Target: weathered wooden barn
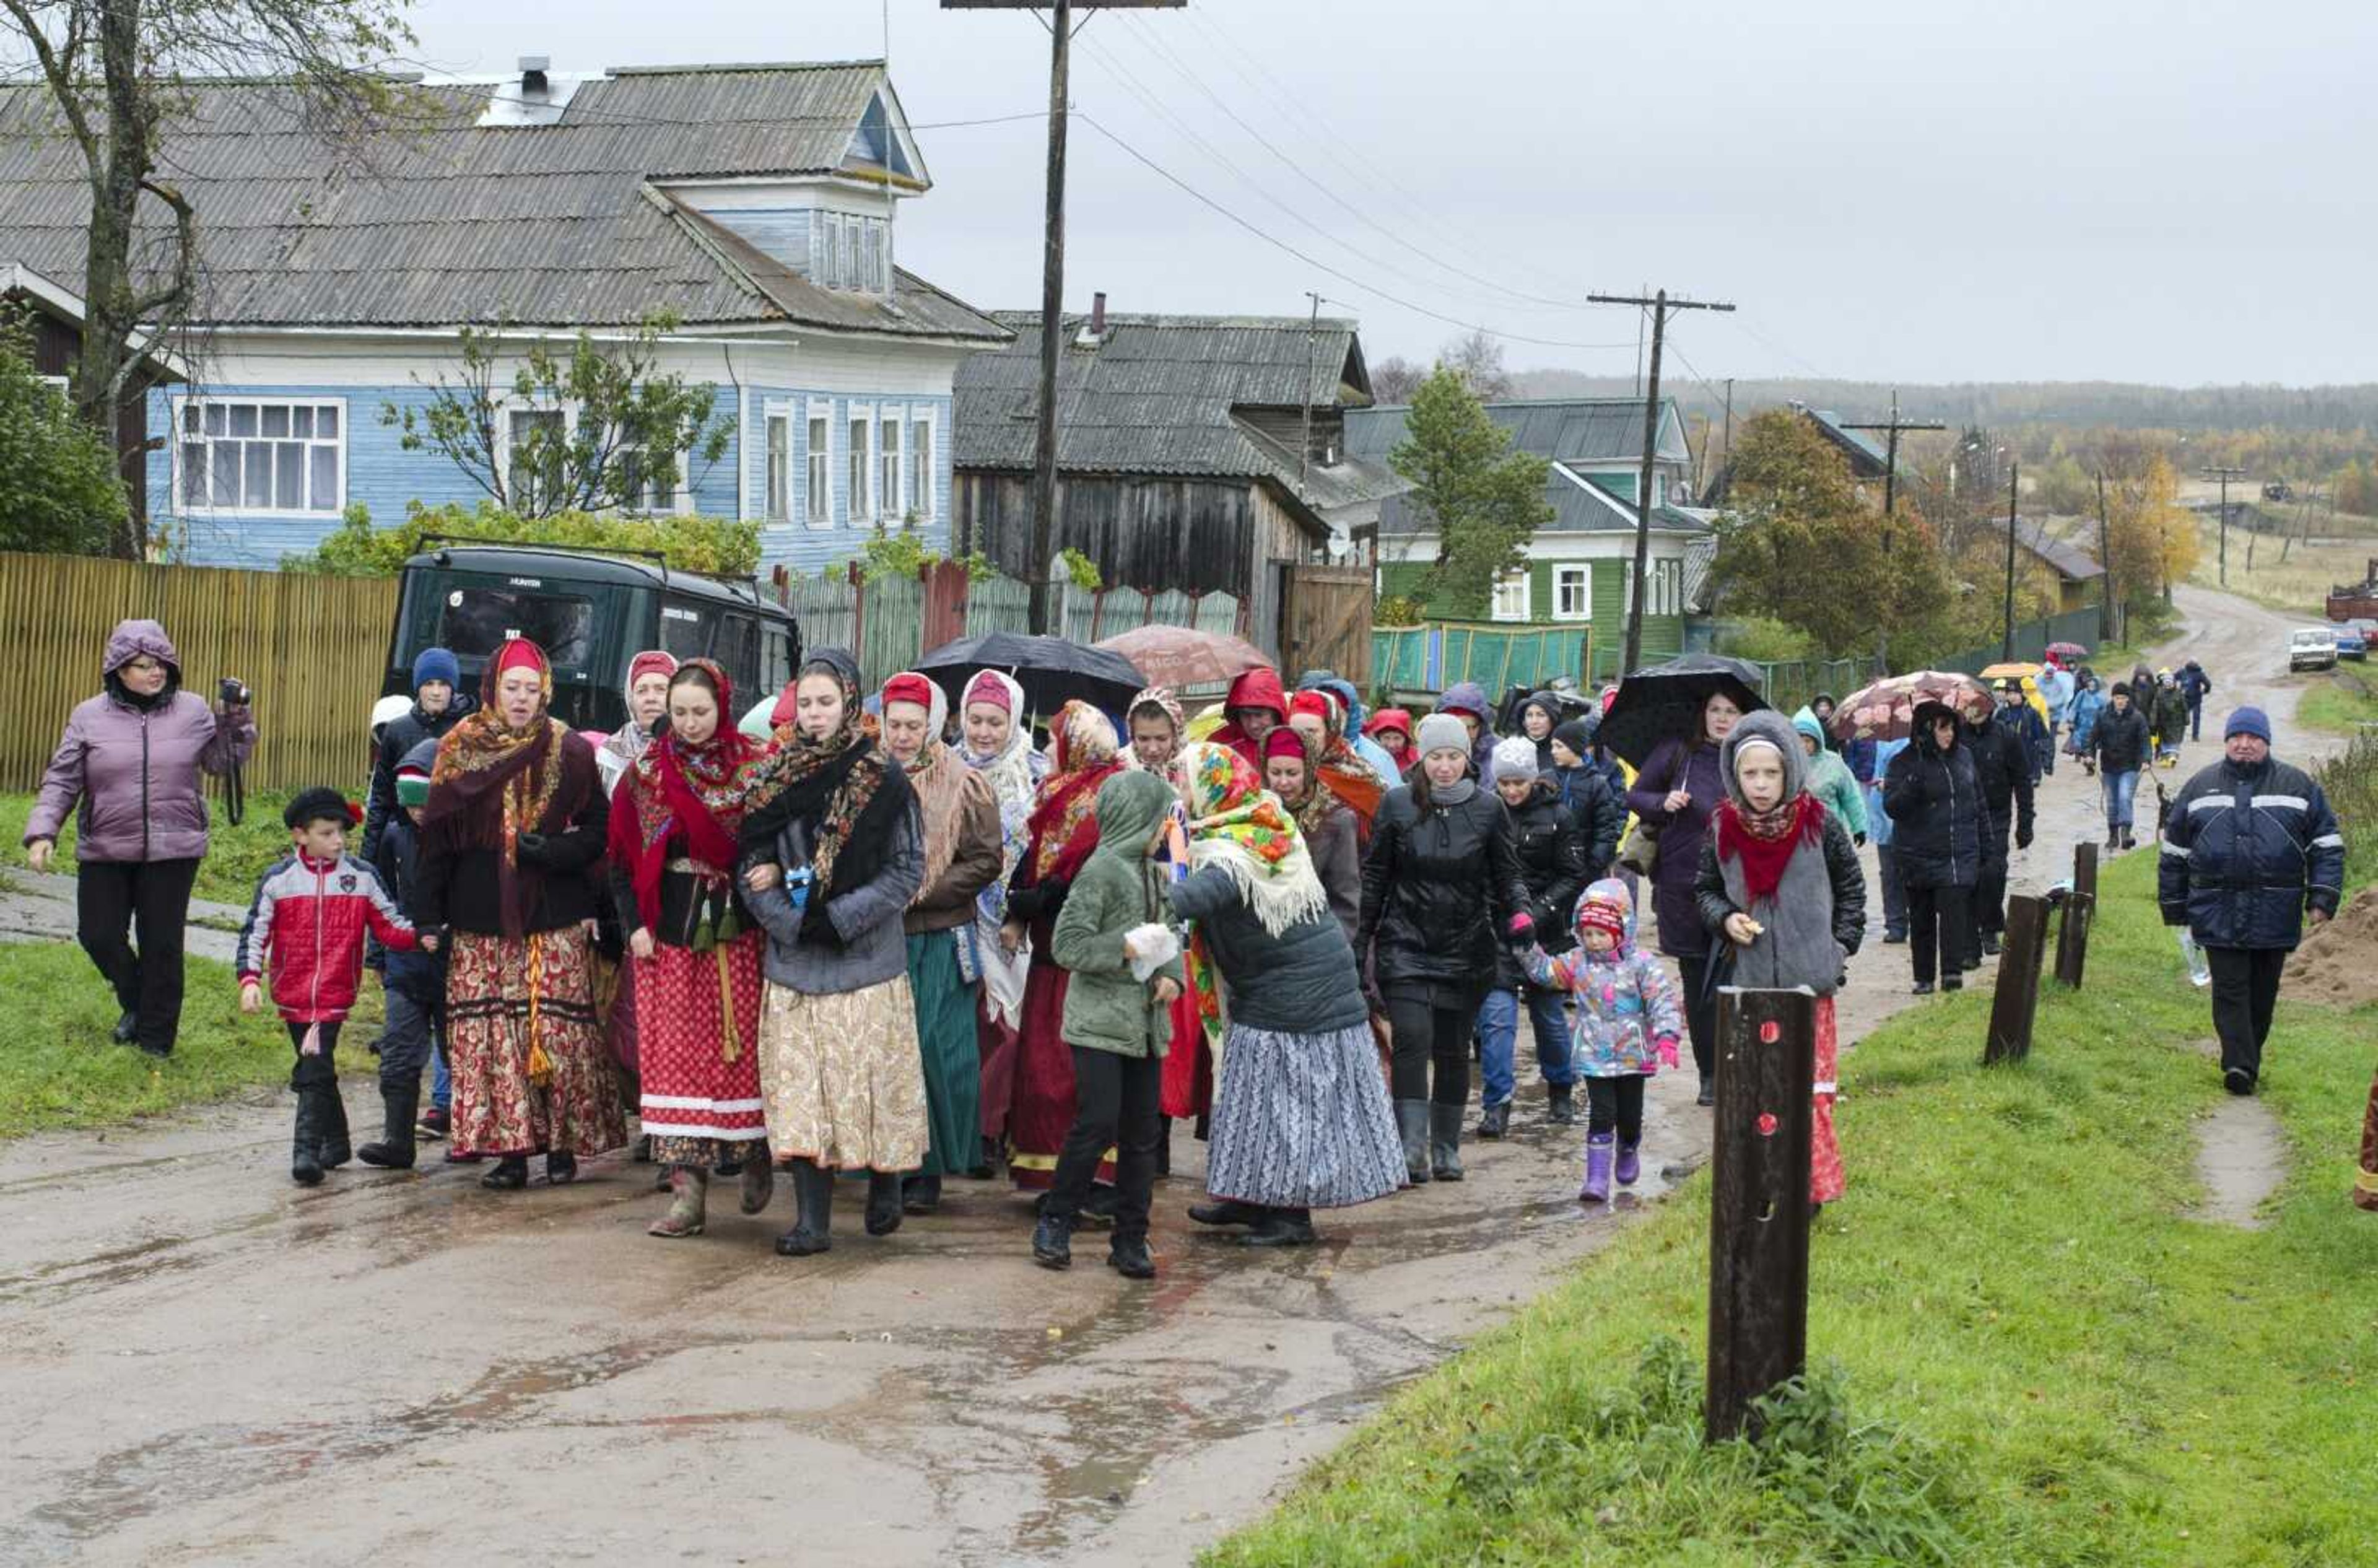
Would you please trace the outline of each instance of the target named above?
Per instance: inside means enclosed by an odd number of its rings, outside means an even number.
[[[1066,318],[1058,377],[1059,477],[1052,553],[1073,548],[1091,560],[1107,586],[1234,598],[1242,634],[1286,660],[1353,661],[1352,652],[1321,653],[1298,598],[1312,605],[1323,585],[1360,584],[1361,616],[1332,599],[1331,619],[1367,629],[1368,572],[1361,568],[1384,500],[1406,487],[1385,465],[1348,455],[1344,414],[1373,401],[1356,328],[1351,320],[1106,314]],[[955,385],[954,549],[979,552],[1008,574],[1029,577],[1040,336],[1038,314],[1009,312],[996,317],[1017,335],[1005,349],[974,355],[960,367]]]

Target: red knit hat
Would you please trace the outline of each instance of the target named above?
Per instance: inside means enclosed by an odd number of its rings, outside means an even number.
[[[1333,699],[1320,690],[1303,690],[1296,693],[1290,699],[1289,713],[1291,717],[1301,714],[1315,716],[1323,720],[1326,724],[1332,720]]]
[[[964,692],[962,706],[971,706],[978,703],[992,706],[1013,714],[1014,701],[1011,690],[1005,681],[998,677],[996,672],[986,670],[979,673],[969,681]]]
[[[1615,904],[1601,899],[1589,897],[1581,901],[1575,916],[1575,924],[1579,930],[1595,929],[1606,932],[1615,941],[1623,941],[1625,937],[1625,912]]]
[[[667,676],[674,676],[679,666],[678,659],[664,651],[649,650],[637,653],[632,660],[627,684],[631,692],[640,678],[649,674],[657,674]]]
[[[909,703],[930,711],[934,707],[935,688],[930,679],[913,671],[896,675],[886,681],[882,691],[882,700],[885,707],[896,702]]]
[[[1303,737],[1290,726],[1279,725],[1267,732],[1263,746],[1263,756],[1267,760],[1274,757],[1291,757],[1303,761],[1310,760]]]

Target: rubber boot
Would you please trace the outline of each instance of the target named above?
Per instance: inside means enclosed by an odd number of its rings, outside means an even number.
[[[1459,1153],[1464,1107],[1459,1104],[1444,1104],[1432,1101],[1429,1105],[1429,1152],[1431,1179],[1439,1181],[1460,1181],[1464,1177]]]
[[[1219,1199],[1210,1203],[1191,1206],[1187,1212],[1189,1218],[1201,1225],[1216,1227],[1250,1226],[1261,1225],[1269,1212],[1264,1206],[1230,1199]]]
[[[293,1084],[295,1100],[291,1167],[292,1180],[302,1186],[311,1187],[319,1184],[324,1176],[318,1155],[318,1116],[316,1097],[309,1084]]]
[[[902,1183],[901,1204],[904,1214],[926,1215],[936,1212],[942,1196],[942,1178],[939,1173],[907,1177]]]
[[[528,1184],[527,1157],[519,1154],[500,1157],[496,1167],[480,1178],[480,1186],[490,1191],[521,1191]]]
[[[1552,1125],[1564,1126],[1575,1125],[1576,1118],[1573,1095],[1573,1084],[1554,1083],[1547,1086],[1547,1119]]]
[[[740,1212],[748,1215],[755,1215],[764,1211],[773,1195],[775,1183],[774,1161],[762,1143],[747,1152],[739,1179]]]
[[[1148,1280],[1157,1277],[1158,1270],[1145,1236],[1129,1238],[1118,1237],[1111,1241],[1107,1263],[1123,1277],[1138,1280]]]
[[[889,1236],[900,1228],[903,1219],[902,1179],[898,1173],[871,1172],[868,1179],[868,1193],[864,1214],[864,1227],[868,1235],[874,1237]]]
[[[679,1166],[669,1169],[670,1186],[675,1198],[668,1211],[648,1227],[647,1235],[664,1239],[686,1239],[702,1235],[705,1227],[708,1172],[697,1167]]]
[[[412,1083],[383,1083],[381,1090],[384,1106],[384,1131],[381,1140],[363,1145],[355,1151],[355,1157],[363,1164],[378,1168],[411,1169],[415,1164],[415,1118],[420,1092],[417,1078]]]
[[[1428,1155],[1429,1102],[1425,1100],[1399,1100],[1394,1103],[1409,1183],[1415,1185],[1425,1183],[1432,1179]]]
[[[1031,1242],[1032,1254],[1037,1264],[1054,1270],[1069,1269],[1071,1261],[1070,1243],[1073,1225],[1071,1217],[1043,1212],[1036,1225]]]
[[[795,1160],[790,1170],[797,1203],[797,1225],[778,1238],[775,1250],[782,1256],[807,1256],[831,1250],[831,1216],[835,1175],[807,1160]]]
[[[1639,1139],[1634,1142],[1619,1142],[1614,1175],[1616,1181],[1621,1187],[1631,1187],[1639,1177]]]
[[[1586,1178],[1579,1194],[1579,1202],[1605,1203],[1609,1200],[1615,1137],[1611,1133],[1600,1133],[1589,1137]]]
[[[1483,1107],[1475,1133],[1481,1140],[1499,1140],[1507,1134],[1510,1113],[1510,1105],[1507,1101],[1501,1104]]]
[[[1255,1227],[1241,1239],[1244,1245],[1259,1247],[1281,1247],[1313,1245],[1317,1239],[1311,1226],[1309,1210],[1304,1208],[1270,1208]]]
[[[316,1083],[319,1132],[318,1158],[325,1170],[339,1168],[354,1158],[349,1124],[335,1071],[326,1061]]]

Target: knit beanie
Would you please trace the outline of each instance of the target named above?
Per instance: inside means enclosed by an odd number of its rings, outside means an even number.
[[[964,692],[962,707],[979,703],[997,708],[1013,715],[1014,701],[1010,688],[994,671],[983,670],[970,679]]]
[[[1588,894],[1579,904],[1575,917],[1577,930],[1599,929],[1609,934],[1615,941],[1623,941],[1626,934],[1626,915],[1622,907],[1609,900]]]
[[[2232,712],[2224,729],[2224,740],[2241,735],[2256,736],[2267,745],[2272,743],[2272,731],[2265,713],[2262,709],[2252,706],[2240,706]]]
[[[332,820],[343,826],[353,826],[359,817],[339,791],[324,786],[316,786],[300,791],[285,807],[283,814],[284,826],[292,830],[303,829],[317,820]]]
[[[1415,736],[1415,748],[1423,757],[1432,750],[1444,749],[1459,751],[1467,759],[1471,748],[1469,732],[1459,716],[1447,712],[1436,712],[1420,720]]]
[[[412,689],[417,695],[422,687],[433,681],[442,682],[452,688],[460,685],[459,664],[455,655],[447,649],[433,646],[423,650],[416,655],[412,671]]]
[[[1583,719],[1572,719],[1556,725],[1552,733],[1552,738],[1567,748],[1582,761],[1589,758],[1592,744],[1592,727]]]
[[[2117,680],[2110,688],[2109,696],[2127,697],[2132,695],[2132,688],[2128,683]]]
[[[1492,749],[1494,777],[1497,782],[1531,780],[1539,775],[1539,755],[1535,742],[1523,736],[1502,739]]]
[[[430,788],[430,773],[426,768],[409,763],[399,767],[394,777],[396,796],[399,806],[408,808],[420,808],[426,806]]]
[[[667,652],[656,650],[648,650],[638,653],[632,658],[626,687],[631,693],[637,682],[646,675],[658,674],[667,677],[675,675],[679,662]]]

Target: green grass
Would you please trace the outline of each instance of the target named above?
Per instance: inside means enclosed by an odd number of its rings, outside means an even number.
[[[260,872],[289,849],[289,833],[280,819],[288,796],[279,794],[248,796],[242,823],[234,827],[225,819],[219,796],[209,796],[211,820],[209,852],[200,864],[193,895],[199,899],[244,906],[251,900]],[[0,877],[29,866],[21,840],[34,797],[31,794],[0,793]],[[51,870],[73,874],[74,820],[71,813],[61,833]],[[351,846],[360,850],[359,829],[350,838]]]
[[[2044,995],[2030,1062],[1985,1072],[1978,1064],[1989,998],[1975,992],[1904,1013],[1845,1056],[1840,1123],[1850,1190],[1819,1222],[1811,1265],[1810,1351],[1817,1384],[1779,1411],[1786,1437],[1764,1447],[1699,1445],[1698,1384],[1708,1272],[1706,1173],[1512,1322],[1400,1396],[1262,1522],[1208,1552],[1214,1565],[1513,1563],[1711,1564],[2326,1564],[2370,1561],[2378,1490],[2370,1347],[2378,1330],[2378,1220],[2348,1202],[2378,1009],[2346,1016],[2283,1002],[2265,1088],[2293,1150],[2292,1175],[2256,1233],[2182,1218],[2195,1193],[2193,1122],[2221,1098],[2213,1066],[2191,1046],[2211,1035],[2205,995],[2190,987],[2150,900],[2154,856],[2139,853],[2109,867],[2084,990]]]
[[[2300,722],[2315,728],[2350,736],[2360,735],[2364,725],[2378,724],[2378,690],[2373,690],[2374,676],[2351,668],[2341,668],[2304,691],[2297,712]]]

